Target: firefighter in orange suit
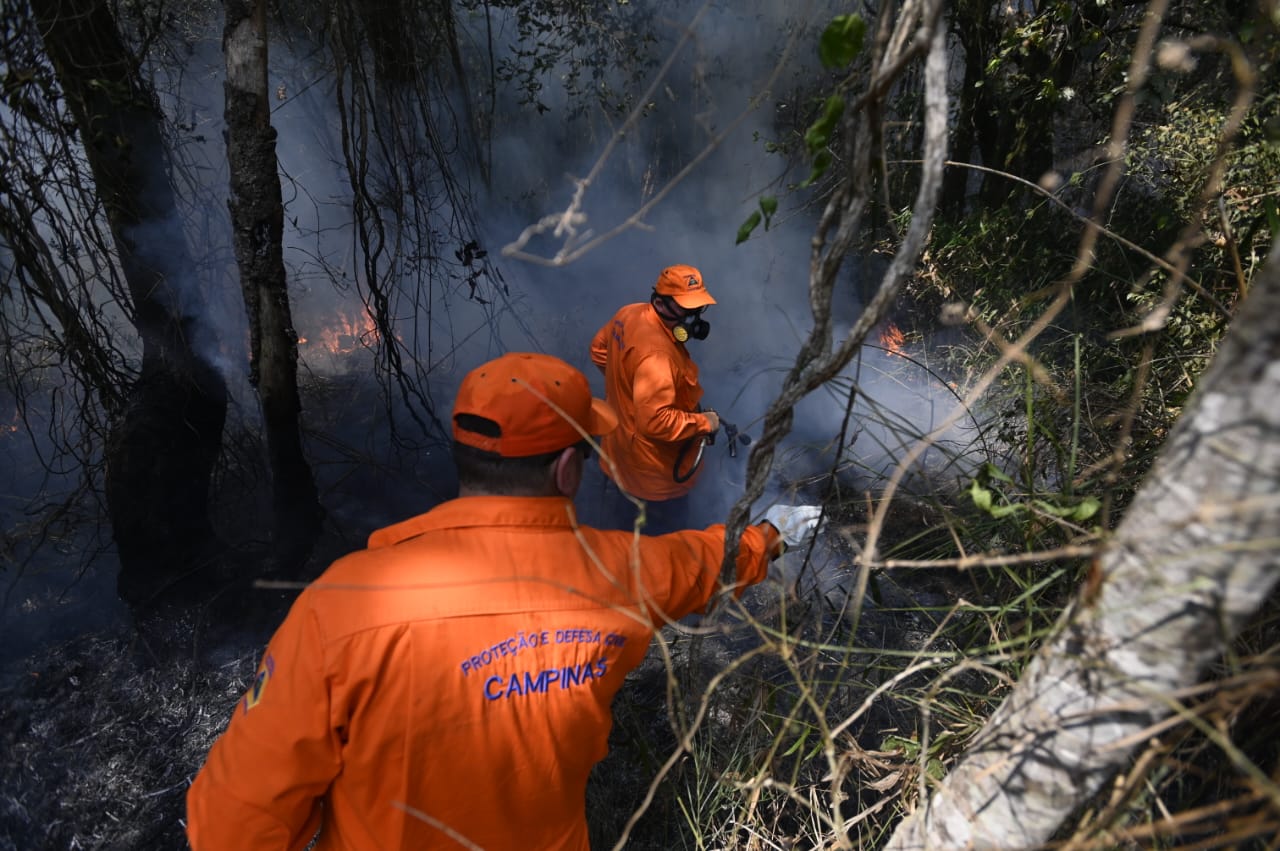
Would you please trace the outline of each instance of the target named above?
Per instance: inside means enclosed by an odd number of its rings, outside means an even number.
[[[339,560],[299,595],[265,652],[260,669],[187,793],[187,835],[195,851],[302,849],[315,837],[318,851],[373,851],[470,847],[490,849],[588,849],[584,791],[591,766],[606,754],[613,696],[645,654],[656,624],[702,609],[717,590],[723,526],[653,537],[576,526],[573,502],[591,436],[609,433],[617,418],[602,400],[592,398],[586,376],[559,359],[537,354],[507,354],[470,372],[458,391],[452,420],[461,495],[425,513],[371,534],[367,548]],[[814,506],[773,506],[764,523],[745,529],[737,562],[739,589],[764,578],[769,558],[783,546],[811,538],[819,517]]]
[[[710,328],[701,312],[716,301],[705,287],[700,271],[690,265],[675,265],[661,270],[649,301],[623,306],[592,338],[591,359],[604,372],[606,399],[618,413],[619,427],[602,439],[602,467],[623,492],[648,501],[665,501],[685,496],[692,489],[702,469],[694,463],[701,442],[719,429],[719,416],[713,411],[699,411],[702,394],[698,370],[685,345],[689,339],[705,339]]]

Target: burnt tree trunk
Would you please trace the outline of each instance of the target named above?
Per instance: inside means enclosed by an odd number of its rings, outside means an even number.
[[[220,451],[227,401],[224,379],[194,348],[193,334],[200,312],[202,286],[189,253],[175,204],[160,113],[153,94],[123,42],[110,9],[104,0],[32,0],[32,8],[45,46],[75,121],[116,248],[117,258],[132,300],[131,317],[142,342],[139,375],[126,392],[124,409],[113,422],[106,452],[106,500],[121,564],[118,585],[122,597],[137,608],[179,578],[200,568],[215,539],[207,511],[212,470]]]
[[[229,200],[234,246],[250,328],[250,378],[260,397],[271,475],[275,569],[286,574],[297,573],[309,554],[319,531],[322,514],[310,466],[303,452],[300,428],[301,403],[297,383],[298,338],[293,328],[282,251],[283,209],[276,154],[276,132],[271,125],[267,87],[267,43],[264,0],[231,0],[226,5],[223,46],[226,59],[225,114],[231,191]]]
[[[1280,242],[1279,238],[1187,409],[1100,560],[1101,588],[1080,601],[1056,636],[1030,664],[1016,686],[929,800],[900,825],[886,848],[895,851],[936,848],[1035,848],[1048,841],[1061,822],[1116,772],[1156,723],[1175,712],[1181,691],[1195,684],[1207,666],[1220,656],[1280,579],[1280,420],[1280,326]]]
[[[964,56],[964,77],[960,87],[950,148],[953,159],[959,162],[971,162],[980,124],[989,126],[991,88],[985,84],[986,63],[999,36],[991,17],[990,3],[969,1],[957,3],[952,13],[952,27]],[[952,165],[945,172],[940,205],[940,212],[954,219],[963,217],[968,196],[967,189],[974,174],[971,170]],[[976,183],[980,188],[988,176],[978,172]],[[991,147],[985,144],[980,147],[984,156],[990,155]]]
[[[405,27],[405,22],[412,19],[412,12],[402,7],[401,0],[356,0],[356,11],[368,39],[367,44],[374,60],[375,78],[381,86],[393,87],[411,84],[417,75],[415,41],[421,35]]]

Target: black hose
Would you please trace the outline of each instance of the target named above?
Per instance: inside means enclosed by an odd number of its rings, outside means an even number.
[[[702,463],[706,446],[715,443],[715,431],[708,434],[699,434],[685,441],[677,455],[672,470],[673,480],[677,483],[688,481],[696,472]],[[736,425],[720,420],[720,427],[725,431],[730,457],[737,458],[737,444],[740,443],[745,446],[751,444],[751,437],[747,434],[741,433]],[[688,472],[683,475],[680,474],[683,462],[690,450],[696,446],[698,454]]]
[[[714,432],[709,435],[703,434],[698,434],[685,441],[677,455],[672,470],[673,480],[677,483],[687,482],[698,471],[703,459],[705,446],[709,443],[714,441]],[[691,448],[697,447],[697,456],[688,471],[682,476],[680,472],[684,460]]]

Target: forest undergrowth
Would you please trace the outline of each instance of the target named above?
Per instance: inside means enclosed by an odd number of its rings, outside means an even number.
[[[833,848],[839,824],[853,847],[874,847],[957,755],[1001,698],[1021,659],[1047,627],[1043,589],[1062,578],[1058,569],[1026,584],[985,568],[968,576],[926,569],[874,577],[860,611],[838,604],[838,597],[762,584],[719,623],[667,628],[617,698],[610,753],[593,774],[587,805],[594,847],[613,847],[622,835],[630,848]],[[43,653],[5,697],[0,718],[5,758],[0,769],[0,849],[128,849],[184,847],[182,819],[185,789],[254,673],[263,635],[225,636],[192,655],[189,637],[208,633],[193,614],[169,621],[168,647],[150,647],[133,631],[87,636]],[[1152,737],[1134,764],[1063,833],[1063,848],[1273,848],[1278,810],[1264,780],[1247,767],[1276,765],[1280,632],[1274,599],[1222,668],[1226,681],[1193,697],[1187,715]],[[1002,593],[978,598],[984,586]]]
[[[821,497],[829,519],[815,547],[780,559],[768,580],[700,622],[667,626],[617,698],[610,754],[594,771],[587,799],[593,846],[649,849],[878,847],[962,753],[1090,578],[1092,559],[1110,517],[1121,514],[1178,406],[1132,402],[1134,375],[1113,377],[1109,393],[1094,387],[1113,353],[1103,345],[1087,351],[1067,328],[1040,349],[1041,377],[1015,365],[972,415],[969,428],[920,460],[880,517],[879,553],[869,568],[861,550],[883,491],[886,470],[865,460],[927,436],[851,382],[835,383],[859,425],[845,445],[824,448],[833,466],[826,475],[786,485]],[[0,767],[0,849],[182,848],[184,791],[249,681],[266,639],[287,605],[287,595],[242,588],[210,604],[166,608],[144,623],[67,642],[33,658],[0,707],[5,762]],[[1187,696],[1174,720],[1153,731],[1128,769],[1063,827],[1055,848],[1272,848],[1280,818],[1277,689],[1280,684],[1280,626],[1272,599],[1213,674],[1218,680]],[[917,281],[916,310],[899,312],[898,355],[882,367],[895,381],[948,383],[957,402],[991,356],[977,339],[940,333],[926,318],[943,314],[954,289],[940,289],[933,266]],[[1202,349],[1182,348],[1154,378],[1192,376],[1208,359],[1214,340],[1205,338]],[[1130,429],[1129,453],[1113,453],[1118,428]],[[227,628],[251,609],[253,629]]]

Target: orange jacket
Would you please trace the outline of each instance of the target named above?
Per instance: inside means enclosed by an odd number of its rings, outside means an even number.
[[[602,452],[617,467],[616,474],[606,459],[600,464],[625,492],[644,500],[665,500],[682,496],[692,489],[701,470],[682,483],[674,480],[675,463],[684,444],[699,434],[711,434],[711,421],[696,409],[703,393],[696,364],[648,302],[623,306],[594,336],[591,346],[592,361],[604,371],[606,397],[618,414],[619,426],[601,439]]]
[[[723,551],[723,526],[652,537],[577,527],[567,498],[462,497],[370,536],[369,547],[339,560],[301,594],[269,644],[254,684],[236,708],[187,794],[188,837],[195,851],[302,849],[320,826],[318,849],[353,851],[458,847],[449,830],[486,849],[588,849],[584,792],[591,767],[606,754],[613,696],[646,653],[655,625],[702,609],[716,590]],[[737,563],[740,588],[763,579],[778,533],[764,524],[746,529]]]

